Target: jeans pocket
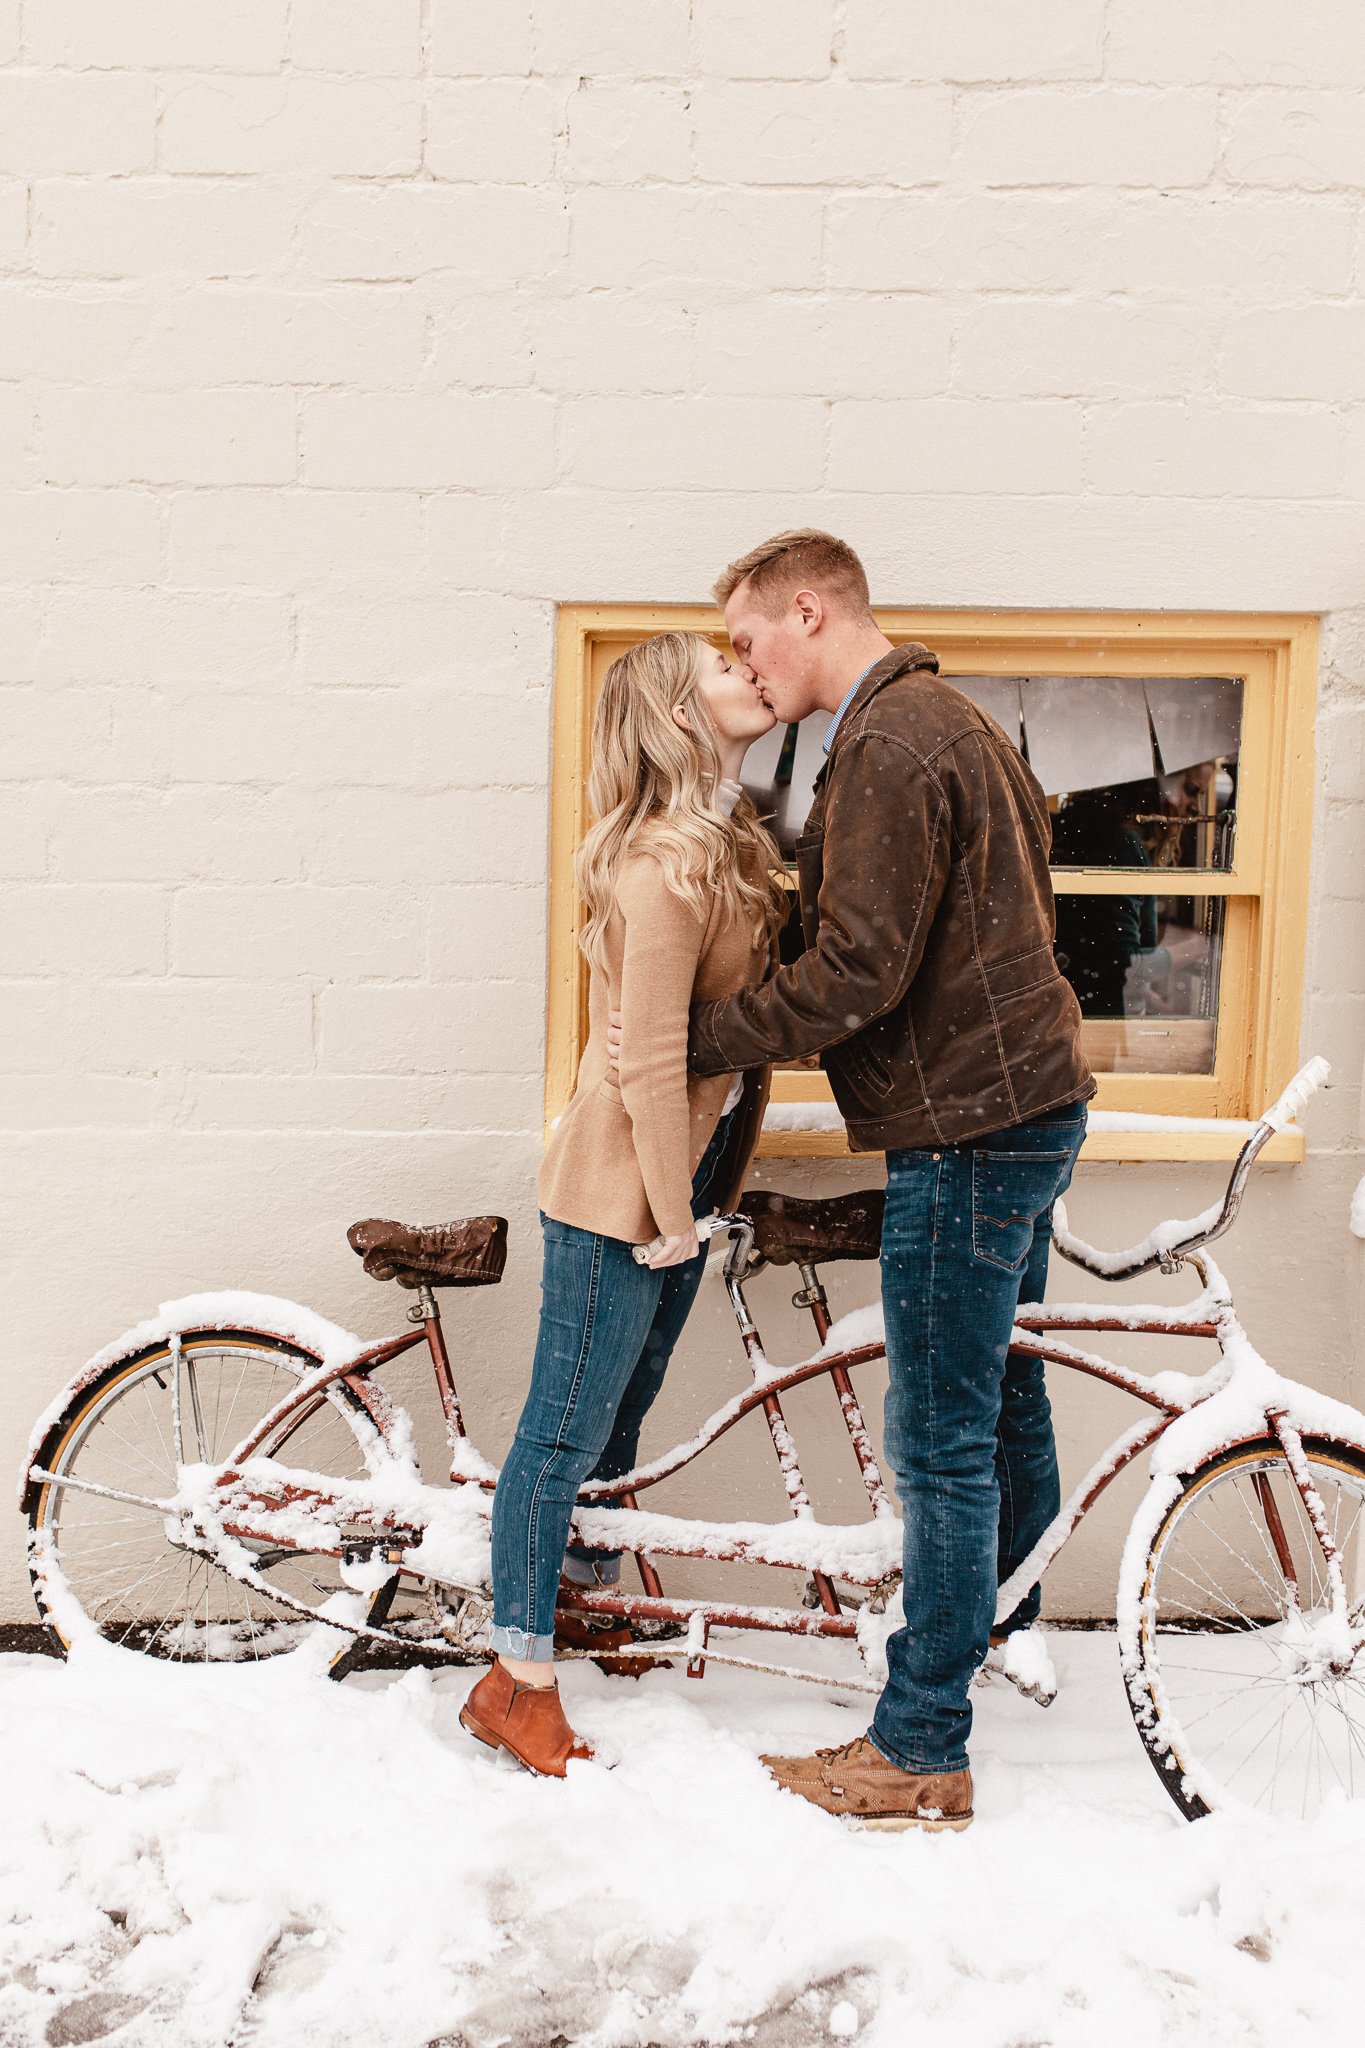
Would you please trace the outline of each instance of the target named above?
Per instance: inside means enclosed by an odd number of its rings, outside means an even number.
[[[1012,1272],[1022,1271],[1030,1252],[1037,1219],[1047,1213],[1066,1184],[1074,1156],[1071,1149],[1042,1152],[995,1152],[977,1149],[972,1152],[972,1247],[974,1256],[992,1266]]]

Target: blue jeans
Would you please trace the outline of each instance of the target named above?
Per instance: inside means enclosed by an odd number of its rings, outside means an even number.
[[[1042,1362],[1008,1354],[1016,1304],[1043,1299],[1054,1201],[1068,1186],[1085,1130],[1085,1103],[1078,1102],[954,1148],[891,1150],[882,1245],[882,1282],[889,1370],[885,1440],[904,1514],[904,1625],[887,1643],[889,1677],[869,1730],[875,1747],[907,1771],[940,1772],[965,1768],[972,1717],[967,1688],[988,1650],[998,1587],[1026,1556],[1060,1505],[1055,1445]],[[1035,1620],[1041,1595],[1036,1586],[1003,1625],[1009,1631]]]
[[[544,1248],[541,1315],[530,1390],[496,1488],[492,1521],[493,1651],[521,1660],[549,1660],[553,1654],[554,1614],[562,1566],[583,1582],[611,1583],[619,1576],[620,1552],[575,1545],[566,1558],[566,1542],[578,1489],[588,1479],[616,1479],[634,1468],[642,1423],[657,1394],[703,1275],[706,1251],[682,1265],[655,1271],[634,1263],[631,1244],[542,1217]],[[712,1182],[732,1127],[733,1113],[722,1118],[693,1178],[693,1217],[710,1213]]]

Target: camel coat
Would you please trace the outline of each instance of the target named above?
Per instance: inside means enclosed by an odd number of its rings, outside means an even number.
[[[689,1005],[735,993],[762,980],[770,965],[767,947],[755,945],[748,921],[728,918],[718,897],[701,917],[668,889],[660,862],[637,840],[618,874],[617,899],[604,935],[606,974],[592,969],[589,994],[589,1034],[571,1101],[553,1130],[538,1179],[539,1206],[557,1221],[636,1244],[686,1231],[691,1221],[691,1178],[718,1124],[730,1084],[730,1075],[697,1076],[686,1071]],[[717,1208],[724,1212],[737,1200],[757,1141],[769,1090],[770,1069],[764,1065],[748,1071],[728,1149],[714,1184]],[[610,1069],[606,1047],[608,1012],[622,1011],[622,1043],[619,1082]]]

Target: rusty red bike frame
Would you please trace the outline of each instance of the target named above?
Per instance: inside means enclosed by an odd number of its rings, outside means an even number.
[[[783,1368],[768,1363],[744,1285],[765,1263],[749,1216],[706,1218],[698,1232],[730,1236],[723,1276],[750,1371],[750,1384],[710,1416],[691,1439],[616,1479],[585,1484],[574,1513],[580,1539],[634,1556],[641,1587],[573,1588],[560,1601],[581,1614],[687,1630],[690,1668],[701,1671],[711,1629],[722,1628],[861,1642],[860,1611],[884,1606],[901,1570],[901,1524],[882,1478],[852,1378],[859,1369],[886,1356],[883,1338],[838,1344],[815,1250],[795,1257],[802,1283],[792,1303],[809,1311],[818,1345],[813,1355]],[[435,1293],[421,1283],[404,1333],[321,1357],[217,1464],[183,1463],[177,1347],[226,1336],[278,1345],[279,1329],[184,1327],[171,1334],[175,1498],[138,1503],[164,1515],[167,1538],[285,1605],[361,1639],[408,1643],[387,1621],[403,1583],[453,1588],[465,1608],[486,1599],[486,1537],[496,1473],[468,1439]],[[1220,1392],[1249,1358],[1254,1434],[1237,1442],[1277,1441],[1321,1552],[1335,1612],[1365,1648],[1365,1617],[1347,1609],[1341,1564],[1303,1452],[1300,1390],[1268,1373],[1245,1339],[1224,1280],[1201,1249],[1234,1221],[1252,1163],[1271,1135],[1301,1108],[1326,1071],[1314,1060],[1253,1128],[1235,1164],[1222,1205],[1189,1223],[1164,1224],[1128,1253],[1102,1253],[1070,1236],[1060,1201],[1054,1219],[1055,1246],[1072,1262],[1110,1281],[1190,1266],[1204,1286],[1185,1308],[1105,1308],[1092,1304],[1029,1306],[1017,1315],[1011,1350],[1125,1391],[1149,1411],[1104,1452],[999,1594],[998,1614],[1006,1617],[1047,1569],[1107,1488],[1177,1420]],[[763,1418],[791,1511],[787,1522],[711,1523],[646,1512],[640,1500],[755,1412]],[[783,1403],[790,1390],[827,1379],[868,1501],[868,1518],[851,1526],[818,1522]],[[425,1485],[376,1371],[425,1342],[450,1448],[450,1486]],[[377,1439],[367,1478],[335,1479],[292,1468],[272,1455],[341,1387],[373,1424]],[[667,1594],[658,1566],[664,1557],[795,1570],[807,1583],[801,1606]],[[1220,1354],[1202,1376],[1168,1372],[1155,1381],[1080,1346],[1079,1335],[1108,1333],[1209,1340]],[[342,1583],[370,1595],[363,1609],[311,1608],[261,1580],[252,1553],[340,1559]],[[1253,1481],[1265,1530],[1292,1605],[1295,1599],[1294,1559],[1268,1479]],[[51,1470],[36,1457],[25,1478],[30,1492],[68,1486],[131,1501],[118,1487]],[[1365,1426],[1343,1409],[1352,1453],[1365,1459]],[[447,1648],[471,1647],[467,1629]]]
[[[756,1266],[747,1218],[715,1219],[733,1238],[724,1276],[753,1383],[710,1416],[693,1438],[617,1479],[586,1484],[576,1516],[610,1507],[610,1530],[600,1516],[590,1538],[634,1556],[641,1588],[565,1589],[560,1605],[589,1615],[673,1626],[688,1633],[689,1670],[700,1676],[711,1629],[723,1628],[846,1640],[856,1638],[858,1609],[868,1597],[883,1600],[899,1575],[900,1521],[882,1477],[851,1376],[886,1355],[881,1340],[827,1350],[832,1318],[816,1260],[798,1264],[802,1285],[792,1303],[809,1311],[820,1349],[785,1369],[769,1365],[743,1285]],[[419,1513],[376,1512],[364,1499],[363,1482],[333,1485],[271,1464],[264,1475],[250,1465],[265,1446],[308,1418],[338,1380],[366,1409],[387,1441],[393,1411],[371,1375],[425,1342],[452,1452],[450,1483],[489,1495],[497,1480],[468,1439],[436,1296],[423,1286],[408,1316],[418,1326],[307,1374],[240,1442],[216,1475],[214,1522],[229,1537],[335,1556],[363,1545],[395,1567],[381,1608],[353,1629],[358,1637],[401,1640],[386,1624],[389,1606],[404,1581],[435,1577],[414,1558],[424,1531]],[[1218,1372],[1188,1382],[1188,1398],[1157,1391],[1143,1376],[1076,1346],[1078,1334],[1105,1331],[1220,1341],[1232,1303],[1211,1296],[1203,1263],[1189,1257],[1207,1284],[1194,1309],[1113,1314],[1091,1305],[1029,1307],[1018,1314],[1012,1349],[1119,1388],[1154,1412],[1117,1440],[1068,1501],[1016,1578],[1023,1591],[1052,1562],[1106,1488],[1188,1408],[1217,1390]],[[792,1514],[786,1542],[780,1525],[708,1524],[649,1516],[647,1539],[635,1536],[641,1495],[691,1464],[721,1437],[757,1411],[764,1419]],[[851,1535],[817,1524],[783,1401],[788,1391],[819,1379],[827,1380],[868,1500],[874,1564],[820,1564],[820,1538]],[[766,1565],[807,1572],[806,1603],[799,1607],[667,1594],[658,1568],[660,1558]],[[334,1529],[345,1524],[345,1544],[304,1541],[281,1531],[280,1510],[304,1510]],[[446,1491],[423,1486],[435,1509]],[[213,1539],[205,1532],[199,1544],[210,1555]]]

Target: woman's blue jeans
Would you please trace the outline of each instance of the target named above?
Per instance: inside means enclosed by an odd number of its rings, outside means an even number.
[[[561,1567],[583,1582],[611,1583],[619,1576],[620,1552],[574,1545],[566,1561],[566,1542],[578,1489],[588,1479],[616,1479],[634,1468],[642,1423],[658,1392],[701,1281],[706,1251],[684,1264],[656,1271],[634,1263],[631,1244],[542,1217],[544,1248],[541,1315],[530,1390],[496,1488],[492,1524],[494,1623],[490,1640],[494,1651],[521,1661],[547,1660],[553,1656],[554,1617]],[[694,1175],[692,1209],[695,1218],[711,1213],[711,1185],[732,1125],[733,1112],[722,1119]]]
[[[1025,1558],[1060,1506],[1052,1422],[1042,1362],[1008,1353],[1017,1303],[1043,1299],[1054,1202],[1069,1184],[1086,1126],[1082,1101],[960,1146],[889,1151],[881,1268],[889,1370],[885,1442],[904,1513],[904,1626],[888,1640],[888,1678],[869,1733],[889,1761],[917,1773],[965,1768],[972,1717],[967,1688],[988,1650],[998,1587]],[[1041,1594],[1036,1586],[1003,1625],[1012,1630],[1036,1619]]]

